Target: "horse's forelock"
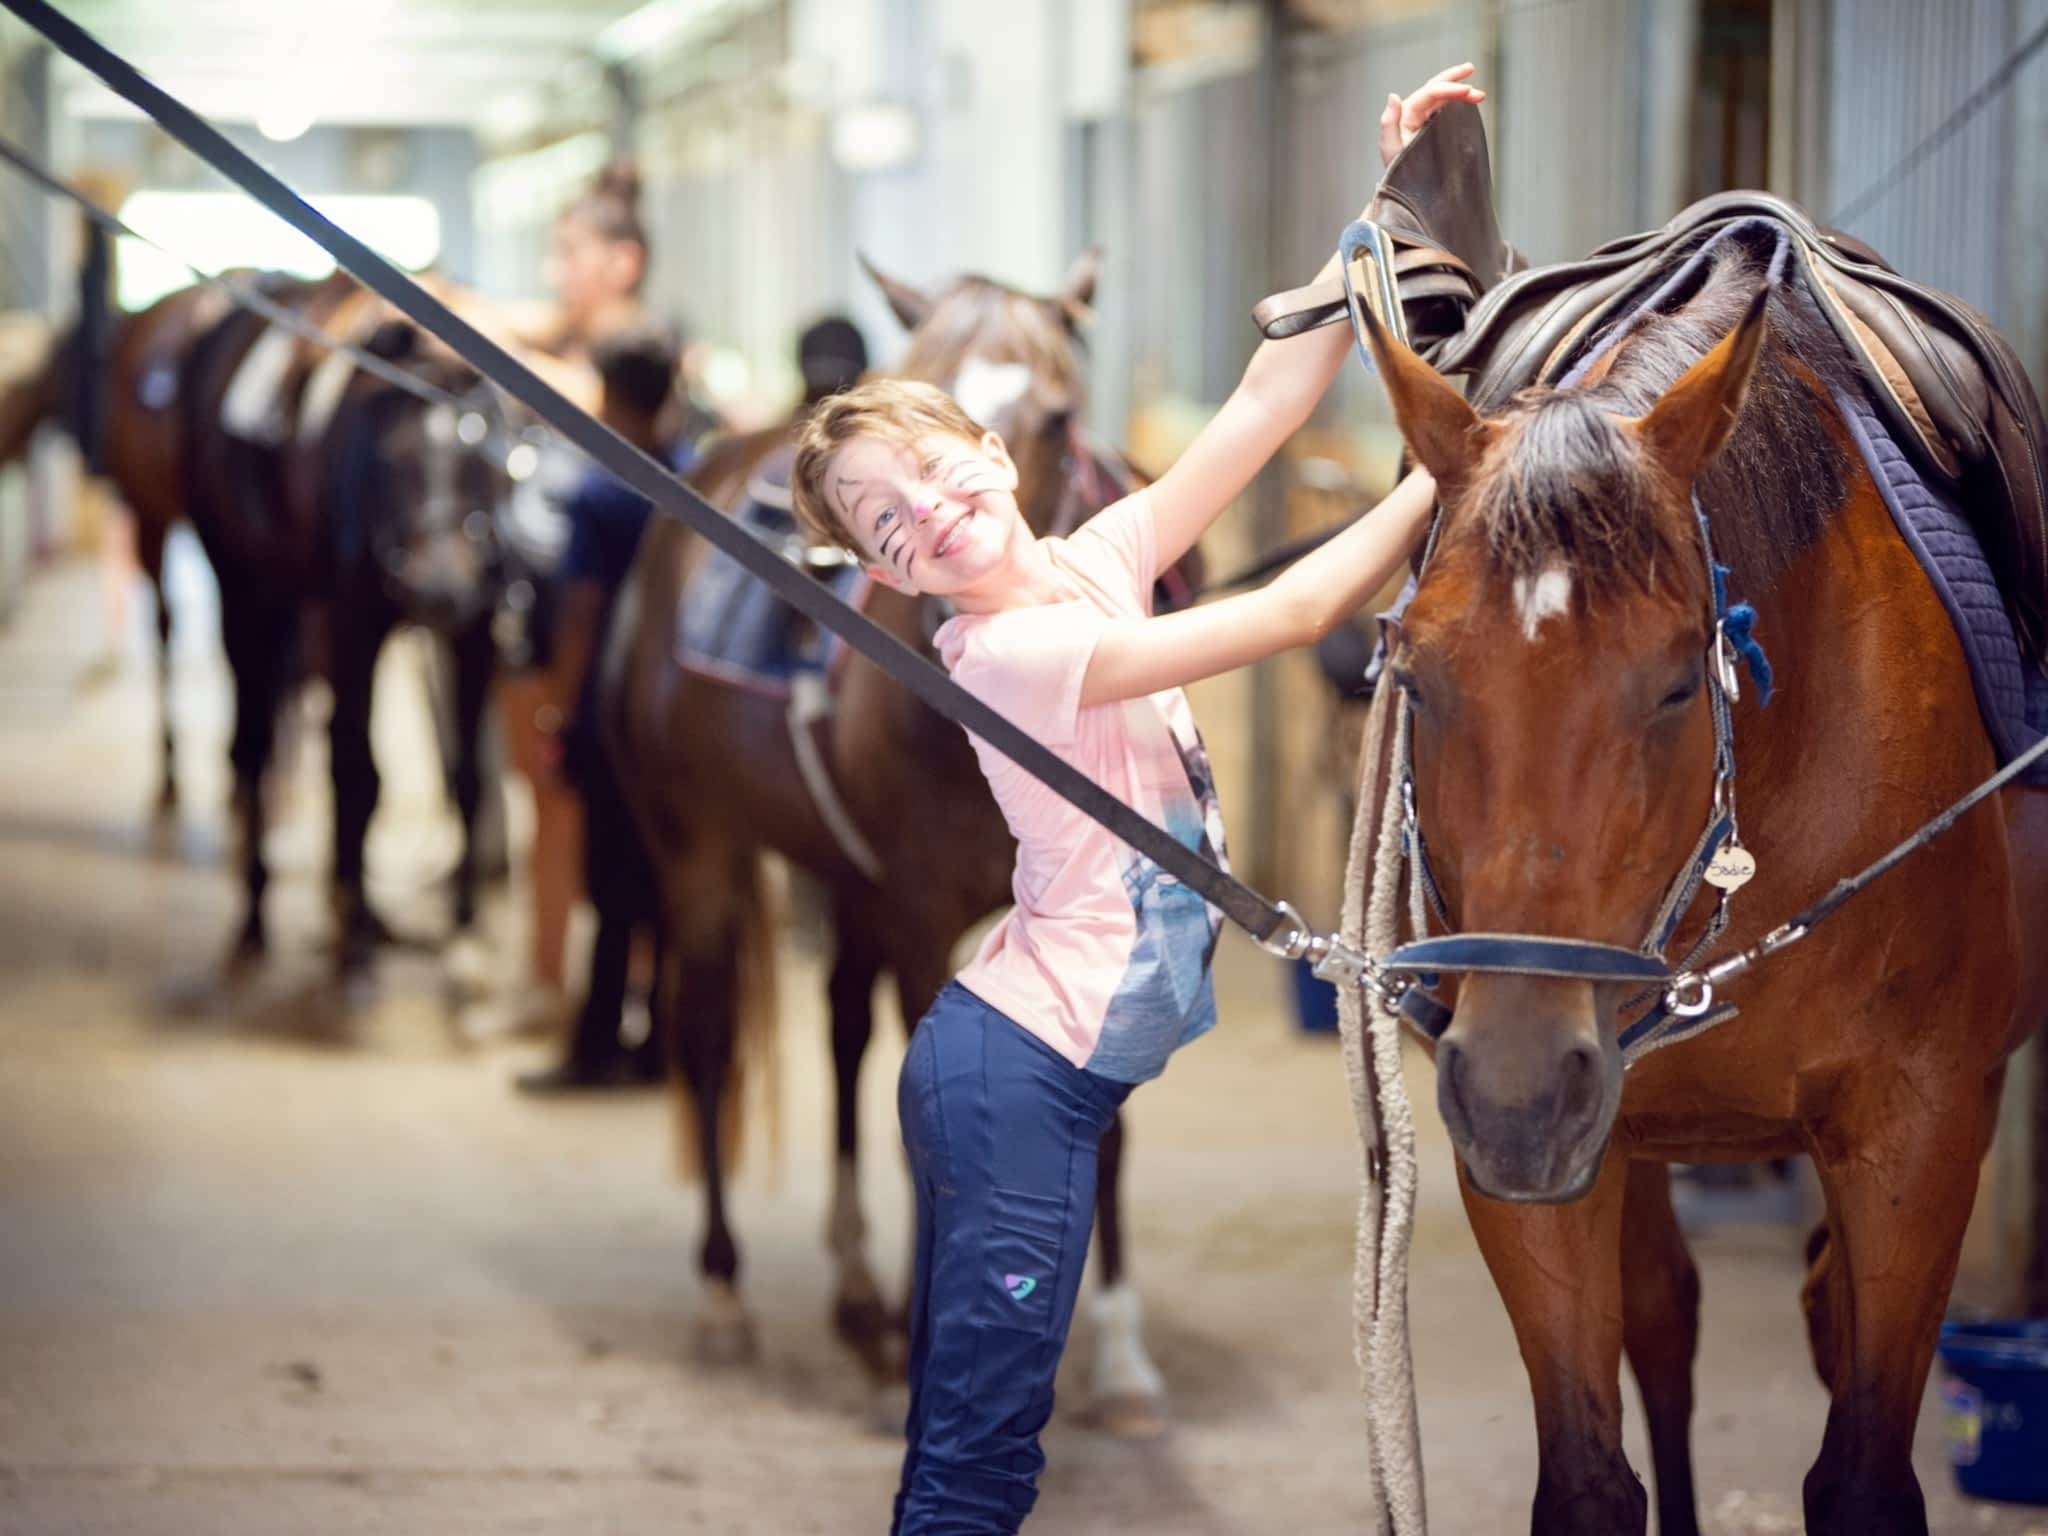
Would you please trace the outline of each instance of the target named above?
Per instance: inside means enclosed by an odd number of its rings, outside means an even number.
[[[1532,579],[1561,564],[1593,595],[1625,585],[1648,590],[1675,587],[1680,595],[1689,593],[1688,570],[1704,575],[1696,533],[1684,509],[1684,492],[1660,478],[1617,416],[1582,394],[1546,392],[1519,399],[1506,416],[1457,518],[1483,535],[1490,559],[1511,581]]]
[[[1678,309],[1648,318],[1618,344],[1592,383],[1564,392],[1538,388],[1519,394],[1496,420],[1500,428],[1458,520],[1483,531],[1489,554],[1509,578],[1535,577],[1560,559],[1583,578],[1590,592],[1622,584],[1689,597],[1707,579],[1691,502],[1695,489],[1709,517],[1717,553],[1750,592],[1765,589],[1816,536],[1827,514],[1845,498],[1846,458],[1828,422],[1827,386],[1843,374],[1839,345],[1818,320],[1780,294],[1771,298],[1767,336],[1740,420],[1725,446],[1692,487],[1675,485],[1652,463],[1623,423],[1646,414],[1672,385],[1740,320],[1763,277],[1753,255],[1731,246],[1718,258],[1691,299]]]

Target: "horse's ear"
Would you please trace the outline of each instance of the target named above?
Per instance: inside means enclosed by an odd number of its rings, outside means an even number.
[[[1649,412],[1631,424],[1647,452],[1681,485],[1689,486],[1697,474],[1709,464],[1731,434],[1744,402],[1766,327],[1766,310],[1772,284],[1761,284],[1741,321],[1668,389]]]
[[[1448,505],[1469,480],[1487,441],[1486,423],[1453,385],[1405,344],[1388,332],[1369,307],[1361,307],[1367,340],[1404,437],[1416,459],[1437,481],[1440,502]]]
[[[1079,327],[1092,319],[1092,303],[1101,270],[1103,255],[1100,246],[1091,246],[1081,252],[1069,269],[1058,298],[1072,325]]]
[[[864,273],[881,289],[892,311],[907,330],[915,332],[933,312],[933,301],[921,291],[884,273],[863,254],[856,254]]]

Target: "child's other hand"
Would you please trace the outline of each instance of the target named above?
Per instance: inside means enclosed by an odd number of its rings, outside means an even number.
[[[1477,104],[1485,99],[1484,91],[1465,83],[1474,72],[1474,66],[1467,62],[1448,68],[1433,76],[1406,99],[1391,92],[1380,119],[1380,148],[1383,164],[1389,165],[1434,113],[1448,102],[1463,100]]]

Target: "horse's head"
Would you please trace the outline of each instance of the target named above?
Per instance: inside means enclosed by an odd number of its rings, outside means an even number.
[[[365,400],[367,434],[358,444],[357,473],[375,476],[374,486],[358,480],[358,490],[369,492],[354,513],[364,519],[384,583],[409,619],[443,631],[458,629],[492,608],[503,576],[497,534],[499,515],[511,482],[494,455],[506,436],[491,395],[468,369],[431,357],[413,361],[409,371],[460,401],[428,400],[389,385]],[[393,327],[373,338],[372,350],[390,350]]]
[[[1414,816],[1454,932],[1550,936],[1638,950],[1680,872],[1690,866],[1716,798],[1716,740],[1709,675],[1716,612],[1691,487],[1730,436],[1748,390],[1766,328],[1763,296],[1750,284],[1724,283],[1610,355],[1592,383],[1565,391],[1533,390],[1486,418],[1415,354],[1373,326],[1373,347],[1407,444],[1438,481],[1442,523],[1411,603],[1390,639],[1389,675],[1410,709]],[[1440,1108],[1472,1185],[1493,1197],[1553,1201],[1582,1195],[1598,1172],[1619,1103],[1622,1075],[1616,1018],[1644,983],[1473,971],[1457,979],[1454,1009],[1437,1048]]]
[[[978,276],[961,277],[933,297],[863,262],[899,319],[913,334],[898,373],[936,385],[950,393],[970,416],[1002,437],[1019,473],[1018,504],[1029,525],[1040,534],[1065,534],[1103,503],[1074,493],[1077,474],[1083,473],[1080,425],[1086,402],[1086,373],[1080,330],[1095,288],[1100,256],[1092,250],[1078,259],[1059,295],[1037,297]]]

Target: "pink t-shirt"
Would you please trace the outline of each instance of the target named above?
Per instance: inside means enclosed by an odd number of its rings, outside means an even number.
[[[970,737],[985,775],[1019,845],[1013,884],[1014,906],[958,977],[962,984],[1076,1064],[1114,1080],[1135,1083],[1158,1075],[1172,1050],[1213,1027],[1215,1012],[1210,966],[1222,918],[1204,900],[979,739]],[[935,635],[938,653],[955,680],[1191,849],[1224,864],[1224,836],[1208,758],[1184,695],[1179,688],[1116,704],[1081,707],[1082,680],[1107,620],[1148,615],[1156,567],[1154,521],[1142,495],[1101,513],[1067,539],[1046,539],[1042,546],[1079,595],[1068,601],[950,619]]]

